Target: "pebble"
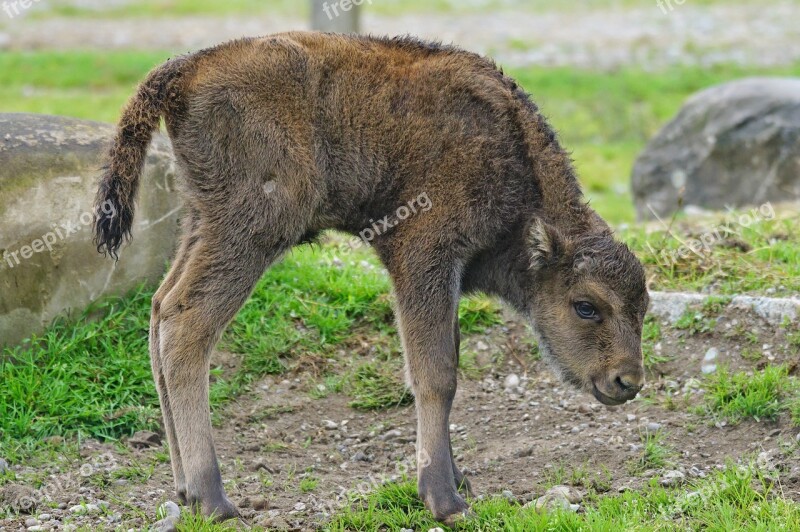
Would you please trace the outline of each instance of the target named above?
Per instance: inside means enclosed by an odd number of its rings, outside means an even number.
[[[4,459],[0,457],[0,474],[4,474],[5,473],[9,470],[9,466],[8,462]]]
[[[436,527],[428,529],[428,532],[444,532],[444,530],[440,527]]]
[[[668,487],[673,487],[681,485],[685,480],[685,474],[680,471],[675,470],[673,471],[669,471],[663,474],[659,482],[661,486]]]
[[[325,419],[327,420],[323,420],[323,425],[326,430],[336,430],[339,426],[335,421],[329,420]]]
[[[38,520],[34,518],[30,518],[25,520],[25,526],[27,527],[31,527],[36,526],[40,524],[39,520]]]
[[[298,511],[304,511],[306,508],[306,504],[302,502],[299,502],[294,505],[294,510]]]
[[[627,420],[627,422],[632,422],[636,421],[637,417],[636,415],[632,414],[627,414],[626,418]]]
[[[167,501],[158,508],[157,515],[164,517],[153,525],[152,532],[176,532],[180,517],[180,509],[178,505],[171,501]]]
[[[360,461],[367,462],[371,461],[369,457],[362,451],[358,451],[351,457],[351,461],[356,462]]]
[[[645,426],[646,430],[650,432],[654,432],[658,431],[662,428],[662,424],[655,422],[650,422]]]
[[[525,507],[533,506],[537,511],[559,509],[574,511],[578,511],[581,498],[579,494],[568,486],[553,486],[542,496],[526,504]]]
[[[180,508],[177,504],[172,501],[167,501],[159,508],[159,515],[162,515],[166,517],[171,517],[180,518]]]
[[[703,374],[710,374],[715,372],[717,368],[716,362],[719,352],[717,348],[712,347],[708,349],[704,356],[702,365],[701,370]]]
[[[70,512],[77,515],[82,515],[99,513],[100,507],[96,504],[87,504],[83,505],[81,504],[79,505],[75,505],[70,508]]]
[[[507,390],[513,389],[518,387],[520,383],[520,379],[518,375],[512,373],[507,376],[504,381],[504,388]]]

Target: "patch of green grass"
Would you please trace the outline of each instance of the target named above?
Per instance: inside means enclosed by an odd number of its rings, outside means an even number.
[[[281,359],[309,353],[330,354],[334,346],[349,338],[356,324],[381,329],[391,329],[394,319],[390,303],[386,295],[389,289],[389,279],[378,267],[373,255],[363,250],[356,250],[340,264],[333,265],[335,250],[324,247],[294,249],[285,261],[271,268],[255,289],[253,294],[230,325],[222,343],[226,349],[247,355],[242,362],[241,378],[282,372],[284,368]],[[364,267],[362,261],[372,266]]]
[[[299,485],[299,490],[303,493],[307,493],[311,492],[315,490],[319,484],[319,479],[315,477],[311,476],[306,476],[301,479]]]
[[[381,409],[407,405],[413,403],[413,394],[397,376],[395,372],[383,365],[367,362],[358,367],[347,377],[343,388],[346,393],[354,399],[348,404],[354,408],[367,410],[374,409]]]
[[[679,330],[685,330],[691,336],[698,334],[707,333],[713,331],[716,324],[716,320],[708,317],[703,313],[692,309],[687,309],[678,319],[673,326]]]
[[[132,434],[135,428],[156,428],[159,417],[157,398],[151,376],[147,352],[149,321],[150,293],[142,289],[127,298],[115,298],[93,306],[75,319],[56,320],[42,335],[33,337],[16,348],[6,348],[0,355],[0,373],[3,377],[3,384],[0,388],[0,455],[13,456],[32,442],[56,435],[72,434],[81,437],[113,439]]]
[[[114,298],[92,306],[77,318],[57,320],[43,333],[0,353],[0,370],[4,385],[0,387],[0,454],[9,460],[37,446],[37,442],[52,435],[116,439],[142,429],[157,429],[160,417],[157,396],[152,379],[148,351],[148,337],[151,290],[141,289],[127,298]],[[220,369],[212,370],[211,404],[216,407],[236,396],[250,381],[269,373],[281,373],[285,368],[281,359],[309,353],[328,357],[338,344],[350,338],[358,327],[391,331],[393,320],[388,298],[388,279],[379,269],[360,266],[362,261],[375,262],[375,258],[366,253],[338,268],[330,266],[333,249],[302,247],[292,252],[285,261],[269,270],[226,332],[220,346],[244,356],[239,372],[224,379]],[[408,401],[389,387],[389,376],[364,369],[354,381],[357,405],[364,405]]]
[[[459,320],[460,330],[462,334],[472,334],[484,332],[488,328],[502,323],[500,304],[495,299],[480,295],[472,295],[462,299],[459,308]]]
[[[249,421],[251,422],[258,423],[279,418],[284,414],[292,413],[295,409],[293,406],[285,405],[275,405],[263,409],[249,416]]]
[[[453,531],[511,532],[557,530],[562,531],[582,530],[593,531],[628,530],[646,531],[667,530],[791,530],[800,528],[800,507],[792,501],[781,497],[780,488],[751,468],[729,465],[725,469],[683,488],[664,488],[655,483],[643,489],[612,496],[591,496],[582,503],[583,509],[580,513],[560,511],[537,512],[532,508],[525,508],[503,497],[494,497],[472,503],[473,517],[459,524]],[[440,526],[424,508],[411,481],[398,484],[386,484],[339,512],[324,529],[336,532],[410,529],[425,530]]]
[[[737,212],[725,214],[722,218],[703,221],[680,221],[668,229],[649,231],[641,227],[631,227],[619,233],[636,253],[645,265],[653,290],[683,290],[696,291],[711,287],[714,292],[727,296],[750,292],[762,292],[771,287],[777,296],[794,294],[800,291],[800,215],[788,211],[770,219],[758,219],[746,227],[737,224]],[[725,300],[709,303],[708,310],[718,313]],[[705,237],[710,244],[704,247],[700,240]]]
[[[706,379],[705,406],[711,414],[722,417],[728,422],[735,423],[747,418],[752,418],[757,421],[776,418],[786,407],[786,400],[790,393],[797,390],[796,382],[788,375],[786,366],[768,366],[751,374],[746,372],[731,373],[727,368],[721,367]]]
[[[661,430],[653,431],[644,430],[640,435],[642,445],[642,455],[631,464],[631,470],[634,475],[652,469],[661,469],[668,465],[673,452],[664,442],[664,434]]]
[[[642,346],[643,362],[646,369],[651,369],[658,364],[669,361],[671,357],[663,354],[656,353],[655,346],[662,338],[662,334],[660,325],[657,319],[651,315],[647,315],[643,324],[642,337]]]

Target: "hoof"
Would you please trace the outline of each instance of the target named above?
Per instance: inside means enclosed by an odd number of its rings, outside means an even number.
[[[462,524],[467,521],[474,517],[476,515],[468,508],[460,512],[448,516],[443,519],[436,519],[438,520],[450,528],[454,528],[460,524]]]
[[[203,515],[212,519],[216,522],[222,522],[231,519],[237,519],[241,517],[239,512],[235,505],[223,494],[208,500],[202,500],[198,498],[190,497],[190,506],[196,511],[200,511]]]
[[[216,522],[223,522],[232,519],[241,519],[241,515],[235,505],[225,497],[223,497],[222,501],[219,501],[213,505],[203,509],[204,515],[211,518]]]
[[[466,518],[469,516],[469,506],[461,496],[455,491],[450,492],[445,492],[433,493],[422,497],[424,504],[431,512],[436,520],[448,524],[457,522]]]

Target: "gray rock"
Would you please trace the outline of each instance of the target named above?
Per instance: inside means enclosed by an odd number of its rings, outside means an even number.
[[[159,508],[159,515],[163,515],[165,517],[173,517],[177,519],[180,518],[180,507],[175,503],[171,501],[167,501]]]
[[[664,473],[659,481],[660,484],[665,487],[673,487],[681,485],[685,480],[685,474],[680,471],[675,470],[673,471],[669,471]]]
[[[43,328],[66,310],[78,311],[105,294],[124,294],[147,281],[154,282],[160,279],[175,247],[180,202],[173,181],[175,166],[169,142],[162,135],[156,135],[150,149],[141,183],[132,243],[122,250],[126,260],[116,263],[98,254],[92,241],[91,229],[93,205],[99,171],[115,131],[112,125],[54,116],[0,113],[0,291],[3,303],[0,307],[0,345],[12,345]]]
[[[156,433],[149,431],[138,431],[128,439],[129,444],[136,448],[143,449],[141,448],[157,447],[161,445],[161,437]]]
[[[154,532],[177,532],[177,526],[179,522],[179,519],[171,516],[160,520],[153,524],[151,531]]]
[[[646,424],[646,430],[650,432],[656,432],[660,430],[662,428],[662,424],[655,422],[650,422]]]
[[[767,203],[800,199],[800,174],[797,170],[800,163],[800,79],[762,78],[748,78],[712,87],[692,96],[673,120],[663,128],[640,155],[634,166],[632,180],[633,193],[638,218],[643,219],[667,216],[682,205],[718,209],[730,206],[741,207],[749,205],[762,206]],[[751,216],[769,217],[769,208],[754,211]]]
[[[544,495],[526,504],[525,507],[533,507],[538,511],[560,509],[572,511],[576,511],[579,509],[580,495],[573,489],[568,486],[559,485],[553,487],[546,491]]]
[[[8,462],[4,459],[0,458],[0,476],[8,471],[9,471],[9,466]]]
[[[504,381],[504,388],[507,390],[512,390],[518,387],[521,381],[518,375],[512,373],[507,376]]]

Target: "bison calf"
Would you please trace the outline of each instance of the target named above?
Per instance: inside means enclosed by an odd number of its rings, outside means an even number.
[[[208,404],[209,357],[211,350],[266,268],[294,245],[310,240],[327,228],[359,235],[370,229],[370,242],[391,275],[409,382],[415,395],[418,423],[418,483],[420,497],[438,520],[451,521],[469,509],[459,490],[468,491],[468,483],[453,461],[447,422],[455,393],[459,347],[458,304],[461,294],[476,291],[497,295],[531,320],[542,352],[561,377],[609,406],[631,400],[642,386],[641,328],[648,302],[643,268],[626,246],[615,241],[608,226],[585,202],[569,158],[530,97],[490,61],[459,49],[405,38],[375,38],[298,32],[236,41],[170,60],[152,71],[124,110],[97,196],[96,242],[100,251],[114,256],[130,233],[139,178],[151,136],[164,118],[176,157],[184,202],[183,236],[173,266],[153,298],[149,349],[170,449],[176,489],[181,501],[224,519],[238,514],[224,493],[212,438]],[[429,207],[391,223],[377,223],[423,196]],[[105,214],[100,205],[114,205],[113,216]]]

